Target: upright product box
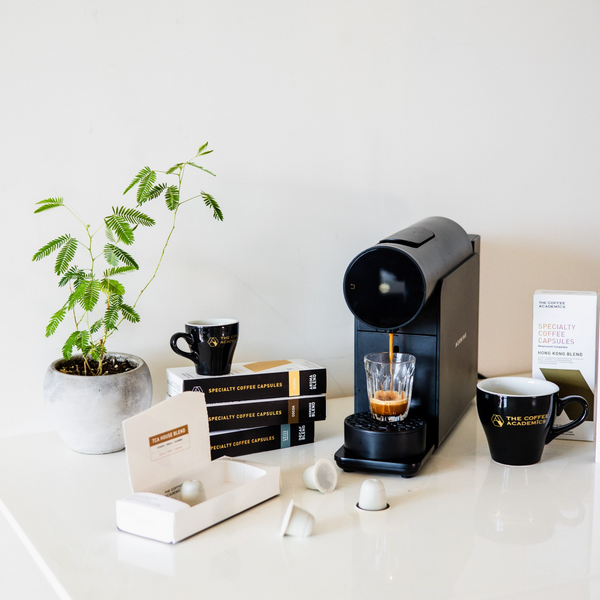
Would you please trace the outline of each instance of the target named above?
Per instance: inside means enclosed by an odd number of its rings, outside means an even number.
[[[202,394],[187,392],[165,400],[157,405],[123,422],[132,494],[116,502],[116,523],[120,530],[167,543],[175,543],[252,507],[280,493],[280,468],[237,459],[221,458],[211,462],[210,446],[206,405]],[[202,483],[206,494],[206,500],[192,507],[179,500],[182,483],[188,480],[197,480]]]
[[[561,435],[558,439],[570,439],[588,441],[594,441],[595,425],[595,403],[598,367],[598,292],[555,291],[537,290],[534,295],[533,314],[533,348],[532,377],[549,380],[557,384],[560,389],[560,396],[577,395],[582,396],[588,403],[590,410],[586,421],[576,428]],[[581,407],[572,402],[554,422],[558,425],[566,423],[578,417],[581,413]]]

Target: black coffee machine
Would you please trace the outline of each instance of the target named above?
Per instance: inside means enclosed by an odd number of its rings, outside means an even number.
[[[345,471],[369,471],[398,474],[405,477],[413,476],[452,429],[476,394],[478,341],[480,237],[468,234],[456,223],[444,217],[430,217],[398,232],[359,254],[346,269],[343,286],[346,303],[355,316],[355,387],[354,414],[346,418],[344,425],[344,445],[335,454],[336,464]],[[388,351],[390,333],[393,334],[393,351],[411,354],[417,358],[409,417],[399,423],[383,423],[370,417],[364,362],[365,354]]]

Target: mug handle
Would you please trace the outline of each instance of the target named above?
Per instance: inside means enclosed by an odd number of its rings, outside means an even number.
[[[580,425],[586,418],[589,412],[589,407],[587,401],[580,396],[574,395],[563,398],[557,397],[557,407],[556,412],[557,416],[561,414],[566,405],[572,402],[575,402],[579,404],[583,407],[583,412],[580,417],[564,425],[556,427],[552,427],[549,432],[545,443],[547,444],[558,436]]]
[[[170,340],[170,345],[173,351],[178,354],[182,356],[191,360],[196,364],[200,361],[197,353],[193,351],[189,352],[182,350],[178,347],[177,343],[180,338],[183,338],[187,343],[191,350],[193,342],[191,335],[181,332],[173,334]]]

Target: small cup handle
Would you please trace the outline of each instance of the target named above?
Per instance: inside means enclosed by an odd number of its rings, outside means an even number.
[[[563,398],[557,398],[557,407],[556,414],[560,415],[568,403],[575,402],[581,405],[583,409],[582,415],[578,418],[564,425],[556,427],[552,427],[549,432],[545,443],[547,444],[558,436],[580,425],[586,418],[589,412],[589,407],[587,401],[580,396],[574,395]]]
[[[186,341],[191,350],[193,342],[192,338],[189,334],[181,332],[173,334],[170,340],[170,345],[173,351],[178,354],[182,356],[191,360],[196,364],[200,361],[197,353],[193,351],[191,352],[187,352],[179,348],[177,344],[178,340],[182,338]]]

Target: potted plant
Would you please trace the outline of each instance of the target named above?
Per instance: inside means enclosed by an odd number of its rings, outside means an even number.
[[[57,208],[63,209],[81,225],[81,237],[67,233],[46,243],[33,256],[34,262],[55,254],[54,270],[60,287],[65,289],[66,301],[51,317],[46,329],[46,337],[53,335],[62,323],[70,320],[74,325],[62,348],[62,356],[48,368],[44,382],[44,397],[58,433],[65,443],[78,452],[100,454],[123,450],[124,442],[121,424],[124,419],[148,408],[152,400],[152,384],[148,367],[142,359],[131,355],[107,351],[107,342],[118,330],[123,321],[137,323],[141,320],[137,308],[141,297],[155,278],[176,225],[179,212],[183,205],[195,199],[201,198],[217,220],[223,221],[223,214],[218,204],[210,194],[202,191],[184,199],[180,196],[186,169],[193,168],[214,176],[211,172],[198,164],[198,159],[212,152],[204,143],[192,159],[177,164],[166,171],[156,171],[146,167],[140,170],[124,193],[136,188],[136,203],[134,207],[117,206],[96,229],[87,224],[60,198],[47,198],[37,203],[36,214]],[[140,210],[147,202],[162,197],[172,220],[171,227],[150,277],[132,302],[127,301],[123,280],[130,273],[141,268],[131,253],[138,231],[155,226],[155,220]],[[168,181],[157,184],[157,174]],[[97,238],[104,238],[100,248]]]

